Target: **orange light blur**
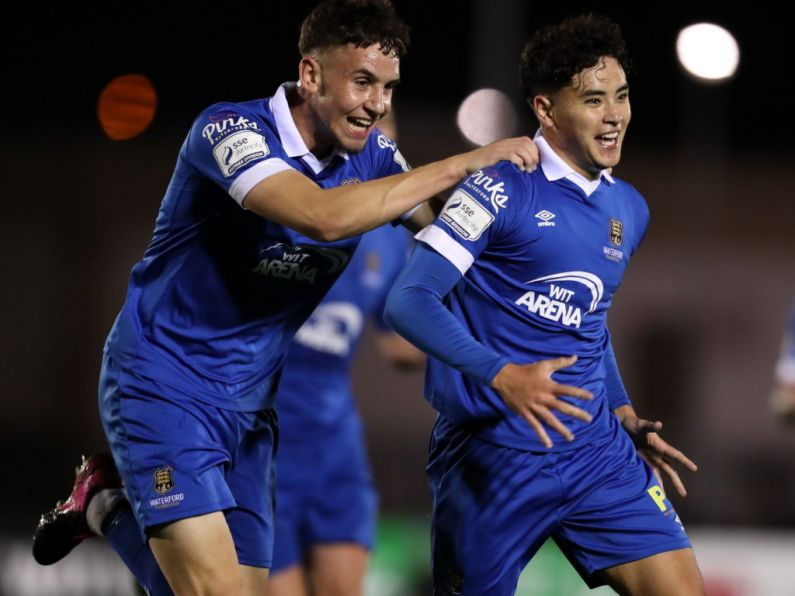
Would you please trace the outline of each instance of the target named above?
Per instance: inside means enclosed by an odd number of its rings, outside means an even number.
[[[115,78],[105,87],[100,95],[98,103],[97,114],[100,124],[108,137],[114,140],[128,140],[142,133],[151,123],[155,116],[157,101],[157,94],[151,82],[146,76],[139,74],[127,74]]]

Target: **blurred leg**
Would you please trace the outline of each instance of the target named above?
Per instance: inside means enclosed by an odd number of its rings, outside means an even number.
[[[276,573],[271,574],[268,583],[269,596],[308,596],[309,592],[307,587],[304,568],[300,565],[295,565],[287,568],[283,569]]]
[[[311,564],[309,568],[309,575],[313,596],[362,596],[364,580],[369,560],[369,551],[360,545],[351,543],[340,543],[313,547],[310,556]]]

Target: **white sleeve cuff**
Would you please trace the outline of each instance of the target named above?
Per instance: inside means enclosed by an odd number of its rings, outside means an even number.
[[[464,275],[474,261],[474,257],[461,245],[439,228],[433,225],[429,225],[421,230],[415,235],[415,239],[423,242],[432,248],[449,261]]]
[[[238,176],[230,187],[228,192],[236,202],[242,206],[243,201],[248,192],[259,182],[277,173],[293,168],[280,158],[271,158],[256,164]]]

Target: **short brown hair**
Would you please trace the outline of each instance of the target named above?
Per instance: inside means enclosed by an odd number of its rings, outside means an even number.
[[[409,27],[400,20],[389,0],[324,0],[305,19],[300,27],[299,50],[302,55],[308,55],[312,52],[350,43],[358,47],[367,47],[374,44],[379,44],[384,54],[394,54],[398,57],[402,57],[406,54],[409,43]]]

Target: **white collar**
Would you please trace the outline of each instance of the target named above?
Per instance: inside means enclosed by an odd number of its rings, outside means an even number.
[[[316,174],[320,173],[332,160],[337,155],[349,160],[348,153],[343,149],[335,146],[332,152],[322,160],[318,159],[307,147],[300,134],[290,111],[286,95],[286,89],[295,87],[296,83],[283,83],[277,90],[271,99],[271,107],[279,136],[285,151],[289,157],[300,158],[311,167]]]
[[[558,155],[552,148],[543,136],[540,128],[535,135],[534,140],[539,149],[541,169],[548,180],[553,181],[564,178],[572,182],[582,189],[588,197],[599,187],[602,177],[610,184],[616,183],[606,169],[601,171],[599,177],[594,180],[589,180],[577,172]]]

